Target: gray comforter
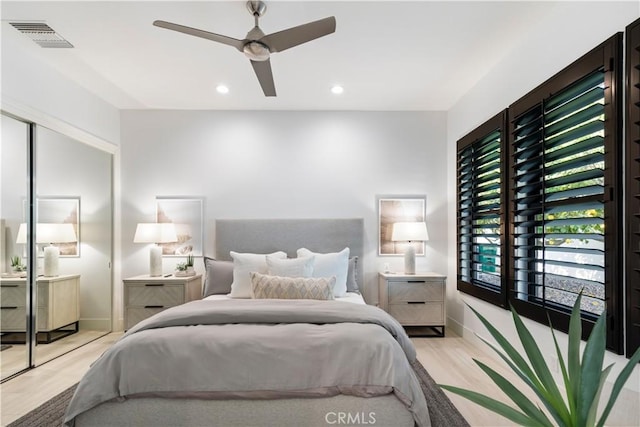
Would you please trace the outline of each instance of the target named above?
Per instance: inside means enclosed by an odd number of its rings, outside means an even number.
[[[168,309],[136,325],[98,359],[80,382],[66,412],[65,423],[72,426],[75,416],[111,399],[142,397],[192,398],[239,398],[320,397],[347,394],[365,397],[393,393],[407,406],[419,426],[430,425],[426,402],[418,381],[410,365],[415,359],[415,349],[401,326],[385,312],[376,307],[337,301],[286,300],[241,300],[213,301],[201,300]]]

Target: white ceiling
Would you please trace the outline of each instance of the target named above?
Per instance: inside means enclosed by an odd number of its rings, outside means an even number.
[[[247,58],[232,47],[152,26],[153,20],[164,20],[242,39],[253,26],[253,19],[242,1],[131,1],[13,2],[1,0],[2,43],[12,43],[32,53],[116,107],[122,109],[365,110],[447,110],[531,30],[538,21],[553,9],[553,3],[544,2],[380,1],[267,1],[267,14],[260,20],[261,29],[267,34],[329,16],[336,16],[337,28],[333,34],[273,55],[271,60],[278,97],[265,98]],[[44,21],[74,45],[74,49],[43,49],[9,25],[9,21]],[[215,87],[222,82],[231,89],[227,95],[217,94]],[[336,82],[346,89],[339,97],[329,90]],[[2,67],[11,66],[3,60]]]

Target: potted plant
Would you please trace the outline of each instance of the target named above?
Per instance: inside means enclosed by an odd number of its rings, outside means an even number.
[[[511,309],[515,326],[526,355],[519,354],[506,338],[481,315],[474,309],[469,306],[499,345],[496,346],[481,338],[480,339],[492,348],[509,366],[535,393],[553,419],[553,421],[540,409],[535,401],[531,401],[508,380],[478,360],[473,360],[519,408],[517,409],[480,393],[448,385],[440,385],[444,389],[460,395],[475,403],[503,416],[520,425],[534,426],[554,426],[599,427],[603,426],[623,386],[640,360],[640,347],[632,356],[616,380],[606,405],[598,420],[597,409],[604,382],[614,364],[602,369],[606,344],[606,312],[600,315],[588,339],[581,358],[580,353],[581,330],[580,305],[582,294],[579,294],[571,313],[568,338],[568,356],[565,362],[552,327],[551,331],[564,384],[564,396],[556,384],[539,347],[515,310]]]
[[[186,270],[189,275],[195,275],[194,262],[194,256],[190,254],[187,257],[186,265],[187,269]]]
[[[195,275],[195,270],[193,266],[194,262],[194,257],[188,254],[186,262],[178,263],[176,265],[176,271],[175,276],[180,277],[191,276]]]
[[[26,266],[22,264],[21,257],[17,255],[14,256],[10,258],[10,259],[12,271],[16,274],[20,276],[24,272],[26,271]]]

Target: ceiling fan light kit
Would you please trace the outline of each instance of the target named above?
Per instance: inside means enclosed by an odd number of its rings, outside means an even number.
[[[261,1],[248,1],[245,6],[254,17],[255,25],[242,40],[156,19],[153,25],[163,28],[206,39],[231,46],[242,52],[249,58],[265,96],[276,96],[275,86],[270,63],[270,55],[333,33],[336,27],[336,20],[333,16],[266,35],[262,31],[259,26],[259,19],[266,11],[266,4]]]

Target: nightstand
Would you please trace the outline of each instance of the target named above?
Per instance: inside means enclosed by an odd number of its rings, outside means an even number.
[[[37,287],[37,343],[49,343],[79,331],[80,305],[80,275],[73,274],[50,277],[41,276],[36,279]],[[2,343],[24,343],[24,335],[26,328],[26,305],[27,285],[26,278],[0,278],[0,331],[4,334]]]
[[[412,275],[408,275],[400,273],[379,273],[379,295],[380,307],[386,311],[408,330],[414,330],[428,328],[436,336],[443,337],[445,332],[445,285],[446,276],[435,273],[419,273]]]
[[[186,277],[165,276],[152,277],[148,275],[144,275],[123,279],[124,289],[124,327],[126,331],[139,322],[170,307],[178,305],[194,300],[200,299],[202,295],[202,274]]]

